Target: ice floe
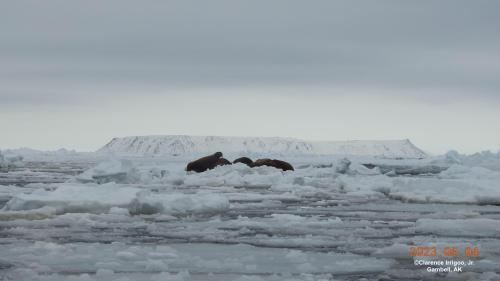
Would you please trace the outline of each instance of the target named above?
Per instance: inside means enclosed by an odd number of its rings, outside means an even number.
[[[137,187],[128,186],[111,183],[99,185],[95,184],[86,184],[64,183],[54,190],[50,190],[38,189],[29,194],[22,193],[16,195],[6,203],[2,211],[16,211],[31,210],[46,207],[51,207],[55,209],[57,214],[72,213],[106,213],[111,211],[116,213],[117,208],[123,208],[128,210],[132,214],[170,213],[177,214],[202,213],[208,214],[220,212],[228,209],[229,205],[227,198],[219,194],[209,194],[201,192],[194,194],[175,193],[163,194],[154,194],[147,190],[143,190]]]
[[[399,160],[329,157],[286,159],[298,168],[292,172],[284,172],[271,167],[251,168],[242,164],[222,166],[203,173],[187,173],[184,169],[186,160],[176,157],[143,157],[89,161],[82,165],[71,162],[60,162],[36,166],[54,171],[57,167],[70,176],[74,168],[84,167],[85,172],[63,183],[38,181],[31,183],[0,186],[0,274],[14,280],[218,280],[369,280],[409,278],[426,280],[435,276],[415,268],[407,249],[413,245],[434,245],[441,247],[451,244],[463,247],[473,244],[481,247],[481,255],[467,275],[447,276],[459,280],[494,280],[499,271],[500,235],[499,216],[500,192],[498,171],[469,165],[463,161],[439,166],[439,172],[402,174],[398,172],[386,174],[390,167],[427,171],[433,160]]]
[[[109,159],[100,163],[96,166],[87,170],[81,174],[75,177],[76,180],[83,183],[94,182],[101,184],[110,182],[121,183],[136,183],[140,181],[140,175],[139,171],[135,168],[131,161],[127,160],[119,159]]]

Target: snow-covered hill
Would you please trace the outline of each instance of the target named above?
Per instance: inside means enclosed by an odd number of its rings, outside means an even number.
[[[230,137],[208,136],[167,135],[163,136],[135,136],[119,138],[114,138],[97,152],[111,152],[117,154],[140,155],[173,155],[211,153],[218,151],[226,153],[237,153],[260,154],[264,153],[275,154],[302,155],[353,155],[374,156],[390,158],[424,158],[428,156],[408,140],[349,141],[307,141],[291,138],[269,137]]]

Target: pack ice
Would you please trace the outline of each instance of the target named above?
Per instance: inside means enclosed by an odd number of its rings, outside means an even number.
[[[291,153],[273,148],[267,156],[283,159],[296,167],[295,171],[282,171],[269,166],[251,168],[241,163],[219,167],[202,173],[189,173],[184,170],[187,162],[203,151],[197,142],[189,152],[181,153],[187,141],[166,150],[171,144],[165,140],[158,150],[165,153],[144,153],[155,149],[154,143],[131,139],[118,142],[125,152],[141,151],[137,154],[117,153],[53,154],[40,162],[40,155],[23,154],[24,167],[11,167],[0,175],[9,183],[0,186],[0,280],[144,280],[438,280],[494,280],[500,278],[500,170],[500,154],[490,153],[463,155],[453,152],[440,156],[415,157],[405,158],[406,152],[386,157],[379,155],[347,155]],[[479,246],[480,254],[464,274],[435,274],[414,266],[412,257],[408,256],[409,246],[436,246],[441,251],[450,244],[458,247]],[[227,155],[234,158],[247,155],[248,150],[237,152],[241,147],[235,144],[246,140],[227,140],[228,147],[237,147]],[[248,147],[256,145],[264,149],[251,151],[252,155],[262,154],[270,148],[267,138],[262,146],[246,142]],[[40,182],[25,182],[27,174],[36,174]],[[275,147],[294,147],[280,142]]]

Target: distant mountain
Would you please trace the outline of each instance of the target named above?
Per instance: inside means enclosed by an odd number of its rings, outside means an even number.
[[[134,136],[118,138],[114,138],[97,152],[112,153],[126,155],[171,155],[194,154],[207,154],[219,151],[227,153],[270,154],[305,155],[352,155],[375,156],[389,158],[424,158],[428,156],[408,140],[346,141],[307,141],[291,138],[269,137],[233,137],[211,136],[164,135],[166,136]]]

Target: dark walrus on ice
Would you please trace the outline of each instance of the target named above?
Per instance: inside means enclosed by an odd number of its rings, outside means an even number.
[[[222,157],[224,155],[220,152],[216,152],[215,154],[208,156],[203,157],[197,160],[191,162],[186,166],[186,171],[194,171],[199,173],[222,165],[231,165],[231,162],[226,159]],[[233,161],[234,164],[239,163],[243,163],[250,167],[268,166],[283,170],[283,171],[294,170],[293,166],[287,162],[281,160],[264,158],[266,159],[259,159],[254,162],[248,157],[241,157]]]
[[[189,163],[188,164],[186,168],[186,171],[194,171],[199,173],[207,170],[212,169],[219,165],[223,165],[224,161],[230,162],[225,159],[221,157],[224,155],[220,152],[217,152],[212,155],[206,156],[196,160]],[[220,160],[223,159],[225,160]]]
[[[284,171],[291,170],[293,171],[294,169],[292,165],[287,162],[281,160],[264,158],[265,159],[259,159],[254,162],[253,163],[252,167],[267,166],[275,167],[276,168],[281,169]]]
[[[233,163],[243,163],[250,167],[269,166],[284,170],[285,171],[290,170],[294,170],[293,166],[287,162],[281,160],[264,158],[266,159],[259,159],[254,162],[249,158],[247,157],[242,157],[233,161]]]
[[[235,159],[233,162],[233,164],[239,163],[243,163],[250,167],[254,166],[253,165],[253,161],[250,158],[246,157],[242,157]]]

